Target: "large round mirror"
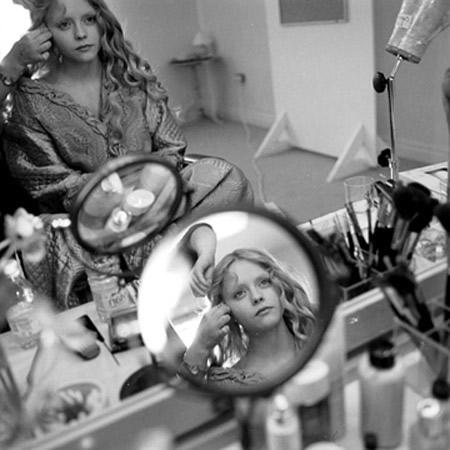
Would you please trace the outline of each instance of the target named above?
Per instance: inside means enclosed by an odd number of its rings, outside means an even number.
[[[142,155],[134,155],[121,157],[111,161],[98,171],[80,192],[75,203],[71,216],[72,230],[79,243],[86,249],[98,254],[115,254],[136,245],[162,231],[172,219],[180,206],[182,195],[181,180],[173,168],[165,162],[152,156]]]
[[[143,339],[155,362],[168,379],[179,374],[197,387],[221,394],[242,396],[267,394],[299,371],[313,355],[328,326],[337,302],[336,291],[309,239],[288,221],[265,210],[239,209],[216,211],[189,221],[177,234],[165,238],[153,252],[142,275],[138,306],[138,318]]]

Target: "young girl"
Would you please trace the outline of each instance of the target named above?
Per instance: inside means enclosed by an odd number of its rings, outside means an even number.
[[[237,249],[223,258],[214,269],[211,288],[207,292],[213,306],[203,317],[193,343],[186,352],[184,358],[184,367],[192,373],[206,374],[210,382],[243,383],[256,383],[271,377],[281,367],[288,364],[297,356],[314,327],[315,317],[312,308],[303,288],[287,273],[273,257],[262,251],[254,249]],[[208,367],[208,363],[217,344],[220,350],[221,367]]]
[[[85,185],[95,171],[112,158],[131,153],[153,153],[171,163],[180,173],[186,187],[191,191],[192,209],[231,205],[236,202],[251,202],[253,198],[251,187],[240,170],[221,159],[207,158],[186,167],[183,157],[186,147],[186,142],[168,107],[167,93],[157,80],[148,63],[139,56],[125,39],[120,23],[108,8],[104,0],[19,0],[31,11],[32,27],[24,45],[14,46],[0,65],[0,82],[12,88],[12,110],[3,129],[3,148],[11,175],[20,182],[37,204],[41,213],[61,213],[69,211],[81,187]],[[49,264],[27,269],[28,276],[41,289],[67,306],[67,299],[75,280],[83,269],[64,247],[64,241],[49,229]],[[146,247],[123,255],[124,263],[131,269],[140,269],[152,247],[151,241]],[[34,51],[23,52],[25,43]],[[53,274],[61,277],[56,283]]]

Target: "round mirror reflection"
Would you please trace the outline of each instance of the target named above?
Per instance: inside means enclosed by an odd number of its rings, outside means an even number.
[[[336,302],[333,286],[327,277],[319,257],[312,248],[308,239],[287,221],[264,210],[235,209],[214,212],[190,222],[176,235],[165,239],[153,253],[142,275],[138,307],[140,326],[144,341],[158,365],[169,377],[180,375],[196,385],[207,390],[233,395],[255,395],[270,392],[301,369],[311,357],[320,342],[333,314]],[[207,249],[213,245],[213,262],[198,251],[199,245]]]
[[[176,172],[166,163],[153,157],[140,156],[122,157],[109,163],[95,175],[79,194],[71,217],[73,232],[83,247],[99,254],[114,254],[137,244],[161,231],[171,220],[180,204],[181,198],[181,182]]]

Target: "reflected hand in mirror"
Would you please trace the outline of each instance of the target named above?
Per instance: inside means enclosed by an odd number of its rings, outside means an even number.
[[[144,341],[160,366],[172,376],[177,374],[206,389],[230,394],[249,395],[271,391],[299,370],[313,354],[331,318],[336,299],[332,294],[332,285],[326,275],[320,259],[312,249],[307,238],[286,220],[265,211],[240,209],[212,213],[187,226],[182,232],[163,241],[151,257],[143,273],[139,298],[139,319]]]

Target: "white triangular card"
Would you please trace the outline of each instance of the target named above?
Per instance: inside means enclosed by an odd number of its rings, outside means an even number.
[[[286,113],[284,112],[274,122],[260,145],[255,153],[254,158],[255,160],[263,155],[275,154],[286,150],[293,147],[298,147],[297,138],[296,140],[295,134],[290,124]]]
[[[369,145],[366,131],[364,126],[360,125],[347,146],[334,165],[327,178],[327,182],[338,181],[357,174],[370,168],[377,167],[377,160],[373,148]]]

